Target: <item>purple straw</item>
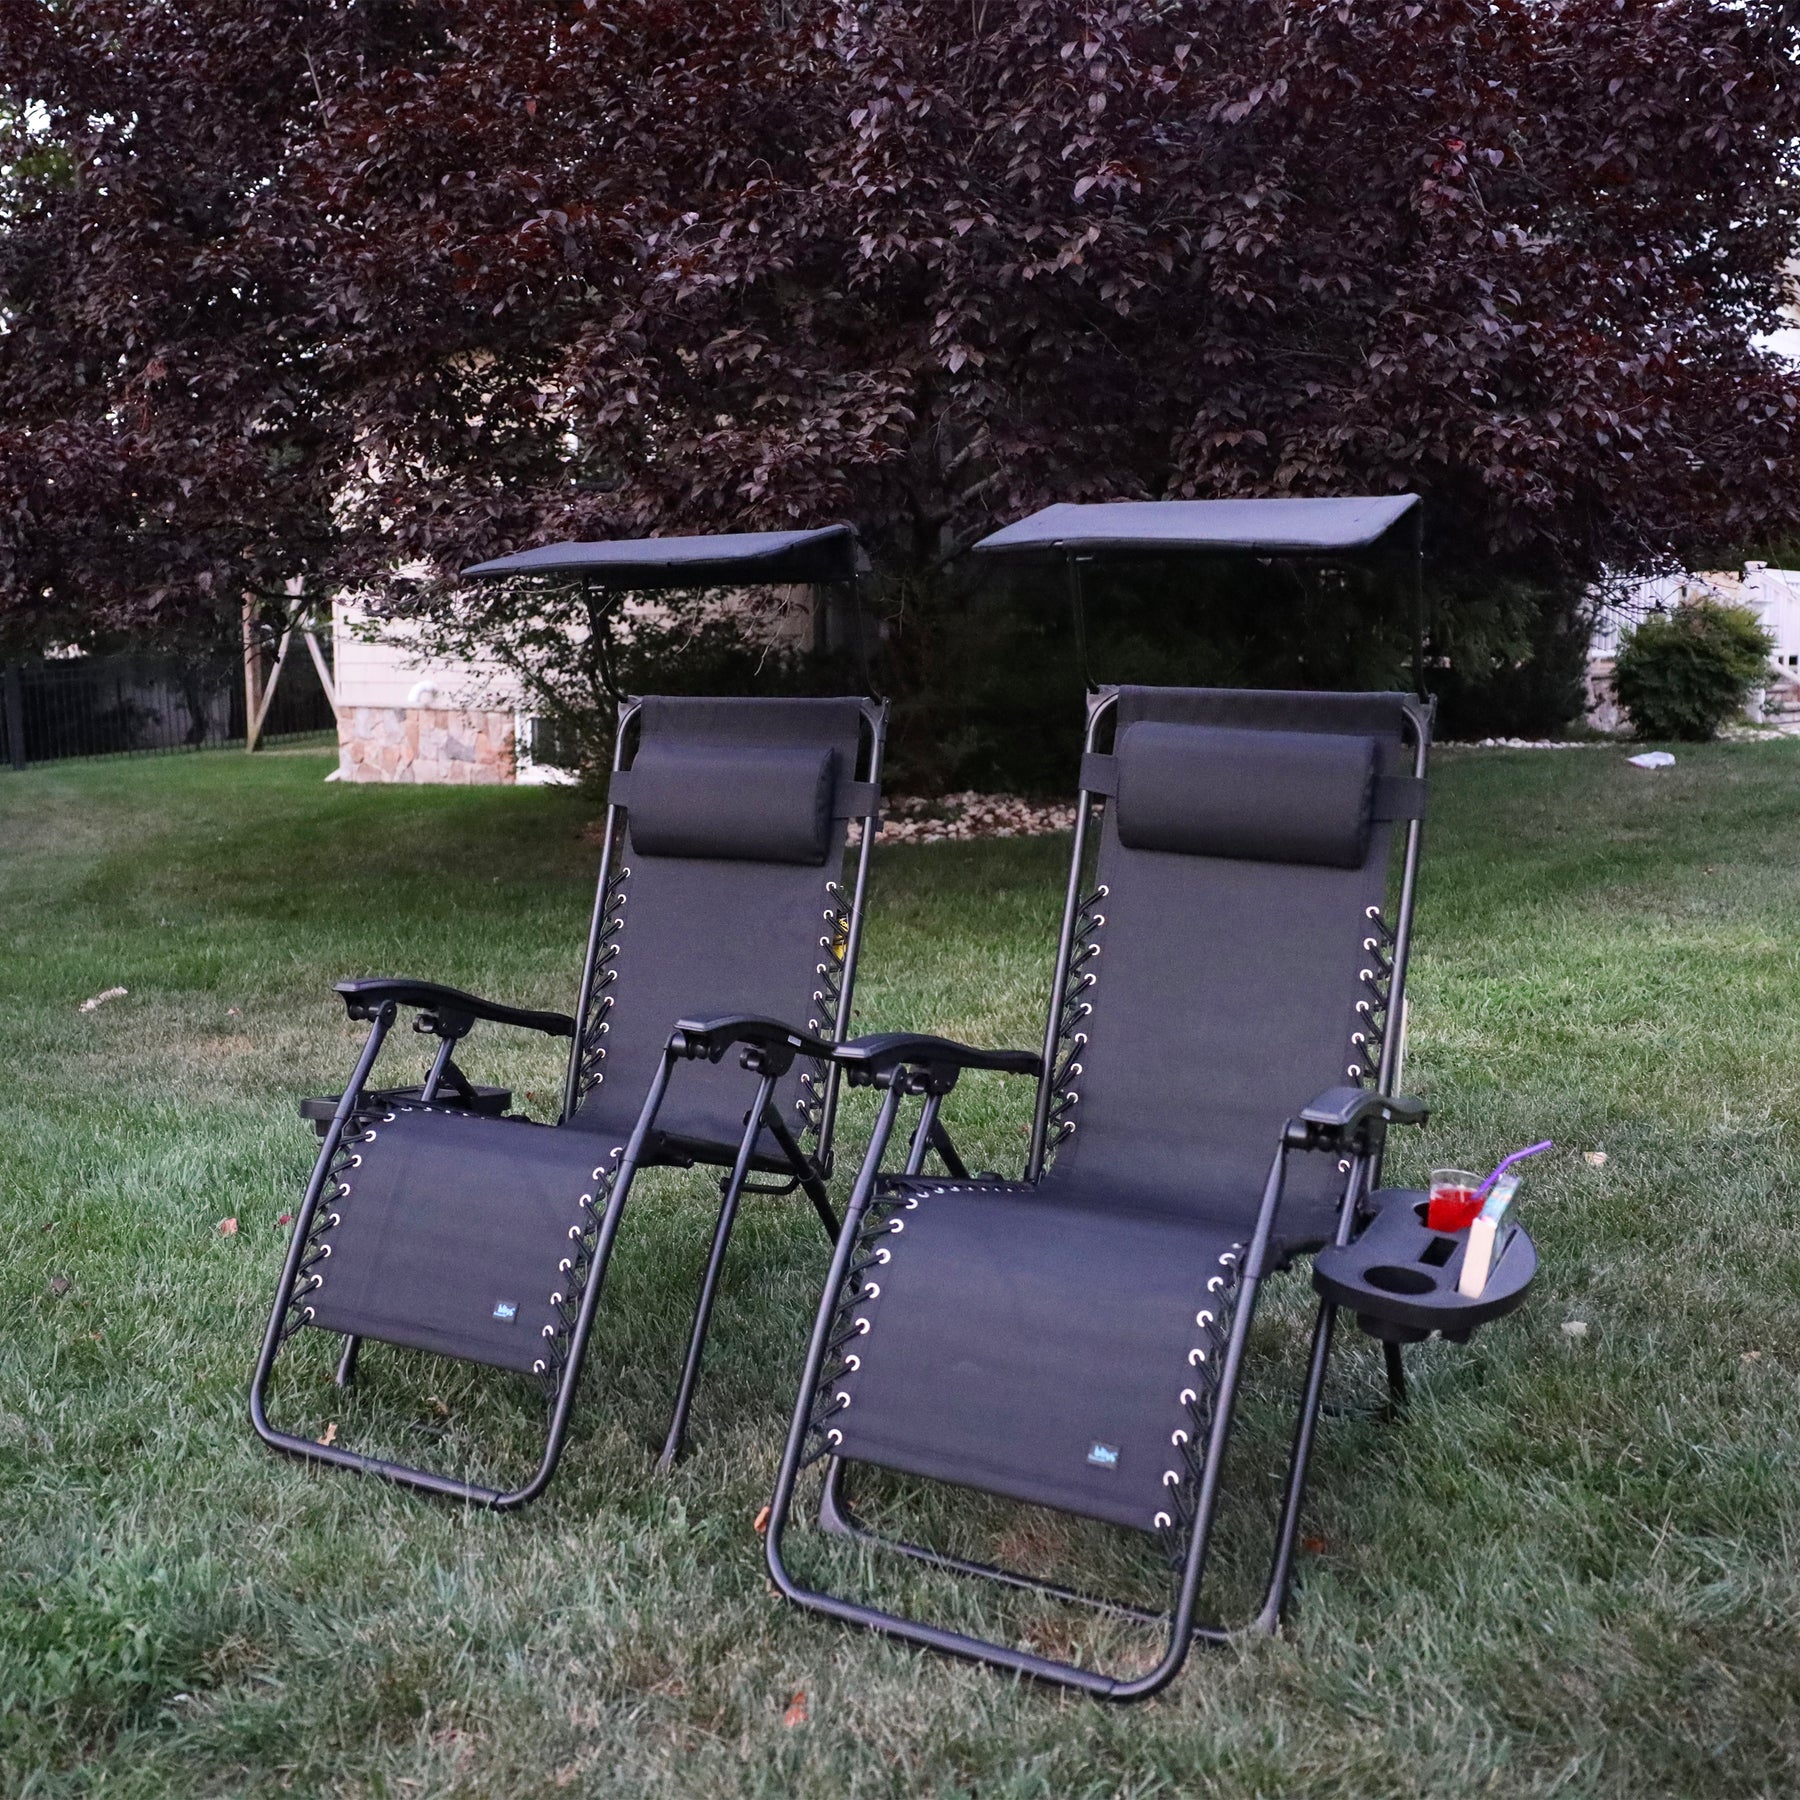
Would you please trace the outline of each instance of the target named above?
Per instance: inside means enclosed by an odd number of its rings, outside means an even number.
[[[1514,1152],[1501,1161],[1486,1178],[1477,1192],[1476,1199],[1484,1199],[1501,1175],[1510,1167],[1523,1159],[1554,1147],[1552,1140],[1546,1140]]]

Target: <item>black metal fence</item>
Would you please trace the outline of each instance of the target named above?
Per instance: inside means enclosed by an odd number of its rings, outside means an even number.
[[[243,743],[247,735],[242,655],[135,651],[7,663],[0,678],[0,767],[18,768],[66,758],[171,752]],[[303,652],[289,655],[262,728],[262,741],[333,731],[336,716],[310,657]]]

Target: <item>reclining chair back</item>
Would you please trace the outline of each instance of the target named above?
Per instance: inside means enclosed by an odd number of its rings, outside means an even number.
[[[1254,1220],[1273,1147],[1292,1108],[1334,1084],[1391,1082],[1398,1034],[1389,1031],[1396,939],[1384,919],[1394,822],[1421,812],[1425,717],[1408,696],[1120,687],[1095,704],[1090,745],[1112,716],[1112,752],[1084,758],[1081,832],[1095,800],[1104,807],[1091,896],[1078,904],[1085,844],[1078,841],[1040,1089],[1033,1172],[1047,1160],[1046,1191],[1101,1185],[1114,1202],[1148,1212],[1185,1211],[1219,1221]],[[1345,1170],[1311,1157],[1292,1168],[1277,1232],[1284,1245],[1316,1245],[1332,1236]]]
[[[847,821],[874,814],[879,776],[880,709],[862,699],[649,698],[625,714],[610,794],[606,852],[578,1007],[581,1031],[570,1068],[567,1124],[623,1141],[655,1076],[664,1042],[677,1019],[740,1013],[786,1019],[830,1040],[848,1016],[860,924],[859,898],[872,835],[866,828],[853,884],[843,881]],[[664,1104],[652,1153],[673,1160],[735,1150],[756,1083],[731,1058],[687,1070]],[[776,1095],[803,1148],[828,1155],[836,1073],[803,1059],[782,1079]],[[624,746],[635,721],[637,748],[627,763]]]

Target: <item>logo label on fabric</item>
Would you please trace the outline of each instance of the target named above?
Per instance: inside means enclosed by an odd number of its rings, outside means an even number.
[[[1085,1459],[1089,1465],[1115,1471],[1119,1462],[1120,1451],[1117,1447],[1097,1442],[1092,1445]]]
[[[494,1305],[492,1315],[493,1319],[510,1322],[516,1319],[517,1307],[516,1303],[501,1301]]]

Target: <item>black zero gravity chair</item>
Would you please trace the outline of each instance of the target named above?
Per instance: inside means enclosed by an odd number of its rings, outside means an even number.
[[[781,1591],[804,1606],[920,1644],[1122,1701],[1155,1693],[1179,1671],[1191,1638],[1226,1635],[1194,1621],[1247,1336],[1261,1280],[1304,1252],[1353,1239],[1375,1209],[1385,1127],[1424,1120],[1423,1106],[1393,1093],[1424,792],[1430,705],[1404,695],[1118,688],[1093,701],[1073,858],[1043,1057],[894,1034],[851,1041],[836,1052],[852,1081],[886,1088],[876,1134],[858,1177],[819,1312],[767,1527],[767,1560]],[[1069,1601],[1090,1596],[880,1537],[854,1520],[848,1473],[864,1463],[1129,1527],[1161,1541],[1177,1574],[1165,1654],[1148,1674],[1118,1677],[915,1621],[800,1585],[784,1561],[784,1535],[801,1469],[825,1461],[820,1523],[830,1531]],[[929,1178],[924,1157],[944,1136],[937,1109],[965,1067],[1040,1074],[1028,1166],[1024,1180]],[[1273,1629],[1284,1600],[1336,1309],[1319,1310],[1261,1617]],[[1429,1320],[1456,1336],[1517,1303],[1531,1274],[1530,1243],[1516,1234],[1483,1301]],[[903,1176],[877,1173],[905,1093],[924,1097]],[[1397,906],[1387,915],[1391,839],[1397,821],[1407,831]],[[1416,1219],[1404,1253],[1444,1263]],[[1387,1269],[1404,1294],[1435,1284]]]
[[[251,1388],[251,1418],[263,1440],[289,1453],[504,1509],[540,1494],[557,1465],[611,1249],[636,1171],[643,1166],[718,1166],[723,1197],[663,1461],[679,1455],[714,1295],[740,1197],[756,1174],[778,1178],[759,1192],[805,1191],[831,1236],[838,1228],[825,1185],[839,1078],[827,1055],[850,1013],[880,772],[886,706],[866,699],[649,698],[622,710],[601,867],[575,1017],[509,1008],[421,980],[371,979],[338,984],[351,1018],[373,1023],[349,1085],[335,1105],[300,1212]],[[511,1370],[540,1382],[550,1410],[542,1462],[525,1485],[503,1492],[298,1437],[269,1423],[265,1394],[283,1342],[302,1329],[342,1334],[338,1381],[349,1384],[363,1339]],[[561,1121],[555,1128],[475,1113],[441,1097],[470,1090],[450,1054],[479,1019],[572,1038]],[[400,1008],[440,1045],[421,1089],[376,1091],[366,1085]],[[845,885],[847,822],[863,822],[853,881]],[[737,1024],[735,1032],[672,1028],[694,1013]],[[793,1034],[764,1015],[805,1021]]]

